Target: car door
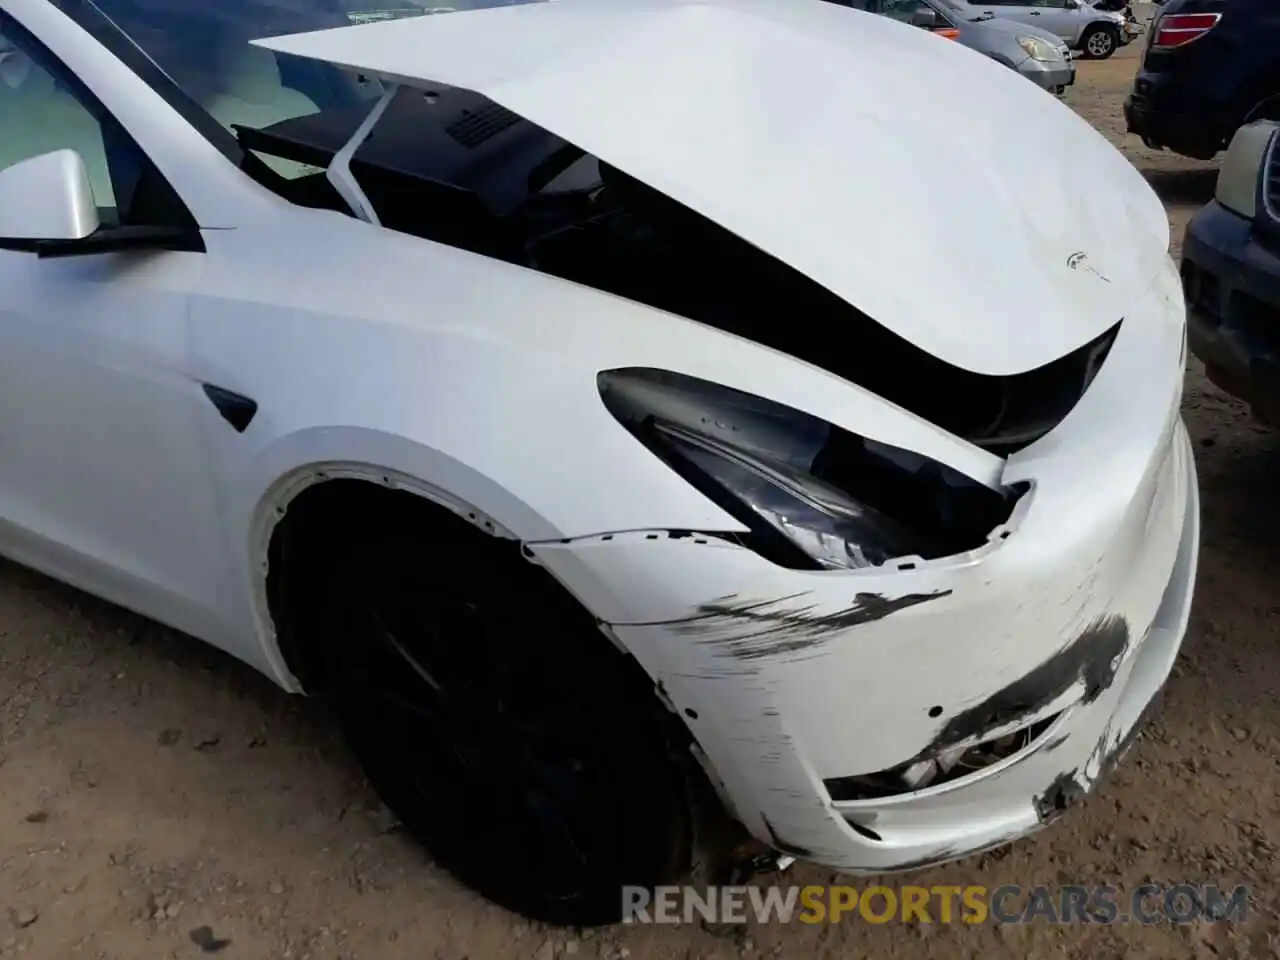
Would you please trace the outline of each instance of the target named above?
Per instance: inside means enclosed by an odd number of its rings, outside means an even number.
[[[1069,41],[1074,39],[1074,34],[1066,37],[1056,29],[1047,25],[1054,20],[1056,12],[1068,12],[1063,7],[1061,11],[1047,5],[1051,0],[995,0],[995,2],[979,3],[971,3],[970,6],[977,12],[988,13],[994,16],[1041,27],[1060,36]],[[1064,4],[1067,0],[1054,0]]]
[[[26,30],[0,10],[0,170],[62,148],[74,149],[84,162],[102,223],[151,229],[184,228],[197,242],[188,250],[122,250],[53,257],[38,255],[0,236],[0,553],[209,640],[218,633],[214,600],[225,565],[216,486],[209,467],[202,425],[214,409],[188,374],[187,323],[189,296],[205,266],[197,228],[171,187],[97,99]]]
[[[1033,0],[1035,7],[1034,13],[1039,12],[1039,18],[1028,21],[1060,37],[1067,42],[1073,44],[1078,40],[1091,8],[1081,0]]]

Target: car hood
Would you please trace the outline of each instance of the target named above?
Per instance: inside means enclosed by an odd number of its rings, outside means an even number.
[[[1166,253],[1169,233],[1161,204],[1129,162],[1071,110],[989,59],[911,26],[830,4],[789,0],[557,0],[338,28],[255,41],[262,46],[419,87],[435,83],[472,89],[656,188],[808,276],[900,336],[954,366],[995,376],[1027,371],[1075,349],[1114,325]],[[785,304],[778,304],[778,323],[787,324]]]

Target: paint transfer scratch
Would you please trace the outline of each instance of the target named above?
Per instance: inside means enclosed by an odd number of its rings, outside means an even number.
[[[682,634],[699,637],[699,642],[714,646],[720,655],[739,660],[754,660],[807,651],[820,645],[832,636],[850,628],[874,622],[904,609],[949,595],[950,589],[926,593],[915,593],[892,598],[876,593],[858,593],[849,607],[830,613],[816,613],[816,606],[786,606],[804,593],[765,601],[741,600],[731,596],[700,605],[698,616],[673,624],[673,629]]]
[[[1103,616],[1094,621],[1069,645],[1025,675],[974,706],[959,712],[946,723],[934,740],[923,753],[927,754],[952,744],[981,736],[987,732],[1034,715],[1079,683],[1084,683],[1083,704],[1091,703],[1110,686],[1129,646],[1130,635],[1126,619],[1118,616]]]

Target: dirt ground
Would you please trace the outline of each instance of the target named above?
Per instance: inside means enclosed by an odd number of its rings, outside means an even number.
[[[146,959],[216,954],[229,960],[396,958],[447,960],[793,957],[797,958],[926,957],[1280,957],[1276,859],[1280,814],[1280,511],[1270,490],[1280,476],[1280,439],[1251,425],[1243,408],[1207,384],[1198,368],[1188,374],[1185,408],[1201,473],[1205,533],[1197,602],[1190,636],[1159,712],[1108,785],[1052,828],[996,854],[924,872],[913,883],[1108,883],[1130,889],[1143,882],[1249,884],[1254,908],[1244,924],[1149,927],[773,925],[728,938],[697,927],[626,928],[574,934],[533,926],[477,899],[432,865],[381,809],[317,708],[283,694],[241,665],[194,642],[12,565],[0,564],[0,957]],[[1214,168],[1143,149],[1123,133],[1120,105],[1137,60],[1127,51],[1110,63],[1086,63],[1069,102],[1119,145],[1165,197],[1177,237],[1188,216],[1212,193]],[[825,872],[798,866],[787,882],[826,882]]]

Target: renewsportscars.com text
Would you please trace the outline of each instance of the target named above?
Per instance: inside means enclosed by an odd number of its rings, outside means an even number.
[[[1190,923],[1200,920],[1242,920],[1247,914],[1250,891],[1244,885],[1225,890],[1213,885],[1141,885],[1128,892],[1105,885],[1017,886],[883,886],[754,886],[623,888],[623,920],[628,923],[692,923],[698,921],[721,923],[809,923],[861,922],[874,924],[903,923],[1021,924],[1039,921],[1053,924]]]

